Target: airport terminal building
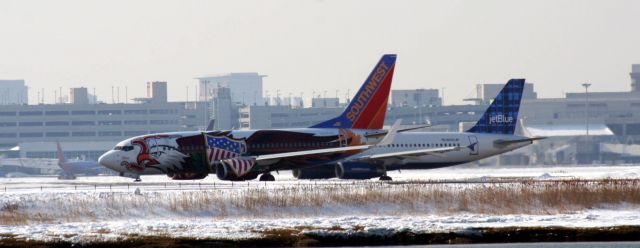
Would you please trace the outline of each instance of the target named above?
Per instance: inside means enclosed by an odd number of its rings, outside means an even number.
[[[40,143],[45,142],[49,144],[59,142],[70,149],[65,149],[65,154],[72,158],[82,155],[89,159],[94,159],[120,141],[134,136],[152,133],[194,130],[203,130],[207,123],[204,117],[204,102],[168,102],[166,98],[166,82],[153,82],[154,88],[164,89],[156,92],[147,98],[140,98],[138,103],[128,104],[123,103],[113,104],[89,104],[86,100],[86,88],[80,88],[72,89],[73,97],[71,103],[61,104],[15,105],[5,105],[0,110],[0,146],[3,151],[10,151],[9,156],[16,156],[30,158],[55,158],[55,146],[43,147]]]

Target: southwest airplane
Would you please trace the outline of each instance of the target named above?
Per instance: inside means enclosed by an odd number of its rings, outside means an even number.
[[[367,149],[381,140],[388,131],[382,130],[397,55],[384,55],[377,64],[344,112],[338,117],[307,128],[266,130],[200,131],[161,133],[134,137],[118,143],[113,150],[108,151],[99,158],[99,164],[118,172],[120,176],[130,177],[140,181],[140,175],[165,174],[176,180],[201,179],[214,172],[220,180],[253,180],[261,174],[260,181],[273,181],[274,177],[269,172],[276,170],[300,169],[316,165],[334,164],[343,159]],[[395,130],[401,132],[406,130]]]
[[[61,146],[59,142],[57,142],[57,151],[58,165],[62,170],[57,179],[76,179],[76,174],[98,174],[98,173],[102,167],[98,163],[94,161],[70,161],[65,158]]]
[[[472,128],[465,132],[460,133],[446,132],[410,132],[402,133],[396,131],[400,122],[396,122],[380,142],[368,149],[337,162],[333,166],[327,165],[295,169],[293,175],[299,179],[316,179],[337,177],[343,179],[367,179],[378,177],[382,180],[392,180],[385,173],[390,170],[409,169],[430,169],[462,164],[504,153],[530,144],[535,140],[541,139],[544,137],[524,137],[514,135],[525,79],[512,79],[503,88],[482,116]]]

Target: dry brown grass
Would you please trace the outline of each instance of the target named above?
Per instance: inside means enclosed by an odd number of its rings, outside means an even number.
[[[36,195],[26,197],[19,202],[10,202],[0,207],[0,223],[9,225],[58,221],[95,221],[135,217],[144,218],[168,216],[200,217],[207,216],[214,218],[259,217],[266,218],[283,217],[339,216],[360,214],[397,215],[451,214],[463,212],[483,214],[549,214],[564,213],[596,208],[610,208],[622,204],[640,206],[640,180],[608,180],[592,181],[571,180],[567,181],[527,181],[512,183],[463,184],[430,184],[420,182],[400,184],[367,183],[352,185],[335,184],[331,185],[303,185],[280,188],[256,188],[227,190],[152,192],[141,196],[127,193],[101,193],[92,197],[71,194],[42,200]]]

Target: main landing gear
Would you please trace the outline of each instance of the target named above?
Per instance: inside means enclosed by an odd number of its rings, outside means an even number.
[[[58,176],[58,179],[63,180],[72,180],[76,179],[76,176],[72,174],[62,174]]]
[[[392,179],[389,175],[388,177],[385,173],[385,175],[380,176],[379,180],[382,181],[391,181]]]
[[[275,181],[275,177],[269,173],[265,173],[263,174],[259,177],[259,181]]]
[[[119,175],[123,177],[133,178],[134,180],[134,182],[141,182],[140,176],[139,174],[131,173],[120,172]]]

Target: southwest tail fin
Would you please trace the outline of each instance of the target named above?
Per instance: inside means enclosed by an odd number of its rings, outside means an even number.
[[[467,132],[476,133],[514,134],[517,123],[517,119],[521,100],[524,87],[525,79],[511,79],[502,89],[487,109],[484,114],[472,128]]]
[[[395,66],[396,56],[395,54],[382,55],[382,57],[362,86],[341,115],[337,117],[312,126],[312,128],[343,128],[366,129],[381,129],[383,125],[386,113],[388,100]]]
[[[57,151],[58,165],[61,165],[65,163],[66,161],[66,159],[65,158],[59,142],[56,142],[57,146]]]

